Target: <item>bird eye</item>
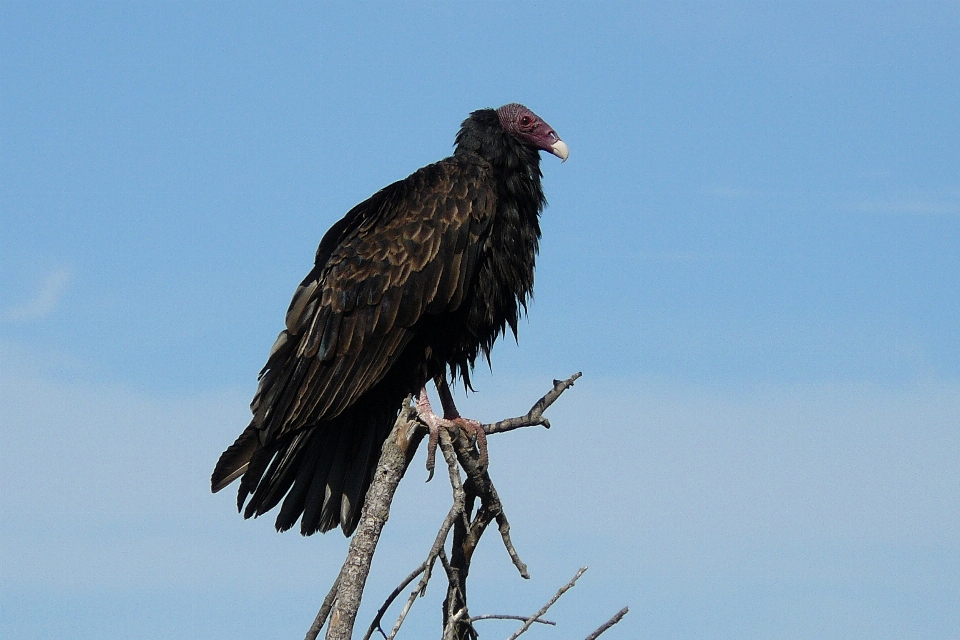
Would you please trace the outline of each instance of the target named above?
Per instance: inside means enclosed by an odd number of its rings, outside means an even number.
[[[532,119],[529,115],[525,115],[520,118],[520,125],[524,127],[528,127],[532,123]]]

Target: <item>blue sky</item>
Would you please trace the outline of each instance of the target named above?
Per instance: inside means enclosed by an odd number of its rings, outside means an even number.
[[[7,3],[0,8],[0,325],[4,491],[0,499],[0,636],[21,638],[286,637],[304,633],[346,550],[342,538],[273,533],[271,519],[242,522],[229,494],[208,495],[208,477],[217,456],[243,427],[258,372],[323,232],[350,207],[384,185],[450,153],[459,122],[472,110],[519,100],[545,118],[571,147],[568,163],[543,158],[548,200],[534,302],[517,344],[505,339],[495,350],[493,372],[478,369],[478,392],[462,400],[464,412],[487,421],[523,412],[553,379],[583,369],[585,376],[552,410],[553,429],[500,436],[492,440],[493,471],[533,581],[519,580],[494,538],[484,543],[472,587],[473,612],[533,612],[584,563],[592,568],[553,610],[561,629],[530,631],[530,637],[582,637],[625,604],[632,609],[610,638],[939,638],[960,635],[960,225],[960,8],[954,3],[436,3],[383,4]],[[419,562],[446,511],[448,491],[439,481],[424,485],[416,465],[401,489],[361,614],[365,621],[400,578]],[[437,588],[411,619],[410,637],[436,630]],[[509,636],[509,627],[489,622],[485,636]]]

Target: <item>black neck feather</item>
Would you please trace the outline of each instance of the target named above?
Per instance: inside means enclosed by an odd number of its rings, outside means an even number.
[[[534,218],[541,212],[546,203],[541,184],[540,155],[538,149],[527,144],[505,131],[494,109],[482,109],[474,112],[464,121],[456,138],[455,155],[475,154],[487,161],[495,168],[506,196],[516,199],[522,217],[533,214]]]

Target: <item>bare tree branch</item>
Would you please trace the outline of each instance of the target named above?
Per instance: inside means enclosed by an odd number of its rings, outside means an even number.
[[[313,623],[305,636],[305,640],[316,640],[332,608],[339,588],[340,580],[339,574],[324,600],[320,609]]]
[[[509,522],[480,452],[465,430],[442,430],[438,434],[439,446],[447,463],[454,501],[440,528],[426,560],[387,597],[367,631],[364,640],[369,640],[377,630],[389,640],[395,637],[417,597],[425,594],[435,561],[439,558],[446,574],[448,586],[443,608],[443,637],[457,640],[477,638],[472,621],[497,617],[524,620],[525,624],[512,638],[517,637],[535,622],[552,624],[539,618],[579,577],[584,569],[556,594],[543,610],[531,618],[503,616],[469,617],[466,598],[466,581],[473,553],[483,533],[491,522],[496,521],[504,546],[522,577],[529,578],[526,565],[521,561],[511,540]],[[363,510],[345,562],[307,635],[307,640],[315,640],[329,616],[328,640],[346,640],[350,638],[370,565],[396,489],[425,434],[408,396],[390,434],[384,444],[376,471],[366,496]],[[566,380],[554,382],[554,388],[536,402],[526,415],[483,426],[476,438],[534,425],[551,426],[542,413],[582,375],[578,373]],[[385,635],[381,625],[383,616],[402,591],[422,573],[421,579],[410,595],[389,636]],[[453,529],[452,558],[448,558],[443,547]],[[464,481],[460,475],[461,467],[467,475]],[[473,509],[479,497],[479,507],[475,514]]]
[[[585,640],[594,640],[611,627],[619,622],[629,611],[628,607],[625,607],[617,613],[609,620],[588,636]]]
[[[350,640],[366,579],[382,529],[389,516],[389,508],[396,490],[423,435],[414,417],[415,412],[408,397],[389,436],[384,443],[379,463],[365,499],[365,503],[357,529],[351,542],[347,557],[340,574],[338,589],[330,619],[326,640]]]
[[[457,624],[462,620],[467,617],[467,610],[465,606],[456,612],[446,623],[442,637],[442,640],[455,640],[455,635],[454,635]]]
[[[423,597],[432,574],[432,568],[438,556],[445,562],[446,558],[443,550],[443,546],[451,528],[456,520],[460,516],[460,512],[455,502],[443,523],[428,556],[427,560],[423,564],[424,574],[417,586],[411,593],[387,640],[392,640],[397,634],[414,602],[418,596]]]
[[[382,618],[386,611],[395,599],[409,583],[413,581],[418,576],[425,571],[427,565],[426,561],[415,570],[408,575],[394,590],[387,598],[375,617],[364,636],[362,640],[368,640],[377,629],[385,638],[387,637],[380,626]]]
[[[464,519],[464,491],[460,477],[456,458],[449,441],[449,436],[444,432],[438,435],[441,450],[448,465],[450,479],[453,491],[453,504],[440,528],[426,560],[422,565],[423,577],[416,588],[410,595],[387,640],[391,640],[396,636],[417,596],[423,597],[432,574],[432,568],[437,558],[441,558],[449,578],[450,573],[443,547],[450,530],[458,519]],[[379,618],[383,615],[379,613],[375,622],[379,627]],[[395,595],[383,606],[382,611],[386,608]],[[371,634],[370,630],[363,640],[367,640]],[[402,589],[408,582],[397,589]],[[371,630],[375,627],[371,623]]]
[[[498,525],[498,529],[505,547],[513,562],[520,574],[525,580],[531,578],[526,564],[522,562],[512,542],[510,535],[510,526],[501,505],[499,512],[495,515]],[[499,498],[496,494],[495,489],[491,486],[491,492],[495,500],[499,503]]]
[[[482,614],[484,615],[475,616],[470,618],[470,622],[495,619],[496,620],[513,620],[526,622],[529,618],[524,616],[499,614]],[[556,622],[540,619],[534,619],[533,622],[554,626],[556,626]]]
[[[442,565],[449,580],[452,573],[452,568],[446,555],[445,551],[441,548],[439,556]]]
[[[480,465],[480,456],[464,432],[460,430],[454,442],[458,460],[468,477],[465,487],[468,503],[472,497],[480,497],[482,506],[472,524],[468,529],[466,542],[470,545],[469,550],[471,554],[488,523],[495,519],[505,547],[522,577],[526,579],[530,578],[526,565],[521,561],[509,535],[510,527],[498,494],[486,468]]]
[[[456,614],[467,606],[466,583],[473,553],[483,533],[492,520],[496,520],[503,544],[514,564],[523,578],[529,579],[529,572],[513,545],[510,535],[510,526],[502,504],[478,449],[463,429],[452,433],[442,432],[440,436],[440,444],[445,456],[449,455],[444,441],[449,438],[452,442],[460,468],[465,471],[467,478],[463,485],[464,495],[464,521],[455,521],[447,593],[443,607],[445,635],[449,632],[456,640],[475,637],[476,633],[467,614],[459,618]],[[541,414],[582,375],[578,373],[565,381],[554,381],[554,388],[535,403],[526,416],[507,420],[483,427],[484,433],[497,433],[537,424],[550,425]],[[471,522],[473,506],[478,497],[481,505]],[[450,621],[455,619],[454,628],[450,629]]]
[[[535,615],[528,619],[526,623],[512,635],[507,640],[515,640],[522,634],[528,630],[535,620],[539,618],[568,590],[573,587],[578,579],[588,568],[583,566],[568,583],[561,587],[553,597]]]
[[[554,388],[536,402],[527,414],[523,416],[502,420],[496,423],[483,425],[483,429],[486,434],[502,433],[524,427],[541,425],[550,429],[550,421],[543,416],[543,412],[556,401],[563,392],[574,384],[574,382],[582,376],[582,372],[578,372],[566,380],[554,380]]]
[[[444,431],[444,437],[440,438],[440,447],[445,460],[448,466],[449,474],[453,496],[453,506],[451,513],[455,510],[465,526],[470,527],[469,516],[466,510],[466,504],[467,496],[460,476],[458,462],[449,434]],[[446,534],[442,537],[445,541]]]
[[[396,636],[405,619],[421,590],[422,580],[421,584],[411,592],[398,618],[386,640],[393,640]]]

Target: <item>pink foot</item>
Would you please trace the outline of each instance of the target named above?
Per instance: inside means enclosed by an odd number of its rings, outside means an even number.
[[[488,456],[485,433],[480,422],[474,420],[461,417],[452,404],[452,397],[443,417],[438,416],[432,409],[425,386],[420,392],[417,402],[417,411],[420,418],[427,424],[429,431],[428,448],[426,466],[429,473],[427,481],[433,478],[435,467],[436,451],[439,441],[439,429],[444,428],[450,431],[462,428],[475,439],[480,455],[479,463],[481,467],[486,467],[488,463]],[[445,390],[449,396],[449,390],[443,389],[440,394]]]

